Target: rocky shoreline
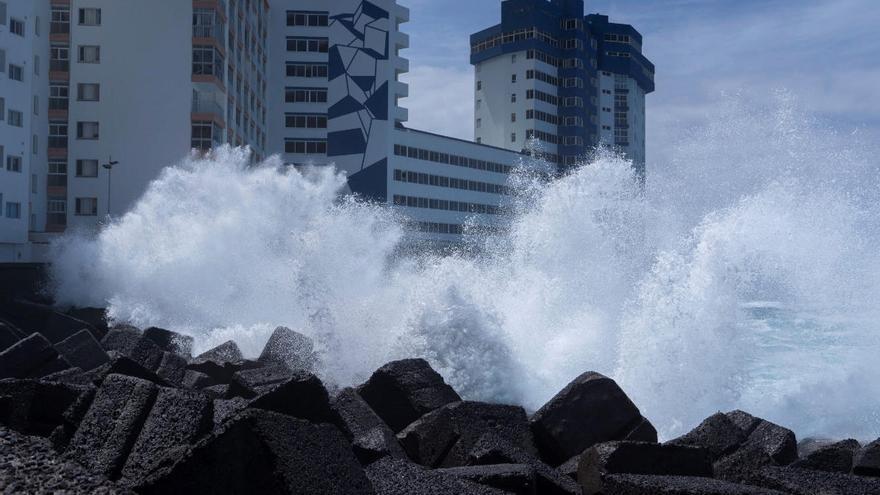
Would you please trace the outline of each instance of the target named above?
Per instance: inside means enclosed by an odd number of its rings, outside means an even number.
[[[612,379],[591,371],[580,375],[530,417],[520,406],[464,401],[425,360],[411,359],[386,363],[358,388],[329,389],[311,372],[316,361],[309,338],[279,326],[258,359],[245,359],[233,341],[193,357],[191,338],[158,328],[108,327],[101,310],[87,309],[63,313],[39,304],[18,302],[0,307],[0,489],[4,493],[134,493],[143,494],[214,493],[431,495],[435,494],[612,495],[880,494],[880,439],[864,446],[854,440],[798,443],[793,431],[741,411],[714,414],[684,436],[658,444],[656,430]]]

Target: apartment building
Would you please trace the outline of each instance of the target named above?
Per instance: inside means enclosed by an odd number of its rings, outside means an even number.
[[[265,101],[267,86],[267,4],[259,0],[52,0],[49,57],[48,185],[46,232],[62,232],[68,229],[94,229],[109,215],[120,215],[130,208],[163,167],[174,164],[193,149],[204,151],[223,143],[251,146],[255,161],[265,157],[267,112]]]
[[[30,232],[43,228],[45,203],[45,187],[48,85],[47,74],[49,0],[0,1],[0,262],[30,261],[31,255]]]
[[[642,36],[630,25],[610,23],[608,17],[596,14],[584,16],[584,0],[504,0],[501,23],[471,35],[471,61],[475,69],[475,108],[474,137],[476,141],[517,151],[536,146],[545,157],[563,170],[587,158],[600,143],[619,150],[632,160],[635,168],[643,175],[645,160],[645,95],[654,91],[654,65],[642,55]]]
[[[399,76],[409,71],[409,62],[400,53],[409,46],[409,36],[399,29],[409,20],[410,11],[393,0],[271,0],[270,87],[268,102],[270,107],[269,152],[281,154],[287,163],[299,166],[331,163],[348,174],[350,192],[396,208],[412,221],[413,237],[446,243],[460,240],[466,221],[488,231],[498,228],[511,168],[520,162],[521,153],[407,128],[408,111],[399,104],[410,92]]]

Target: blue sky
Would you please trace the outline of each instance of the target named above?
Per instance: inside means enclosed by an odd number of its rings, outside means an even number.
[[[724,94],[741,94],[758,104],[770,102],[778,90],[785,90],[795,97],[802,108],[845,132],[856,130],[880,139],[880,0],[586,0],[586,12],[609,14],[613,21],[633,24],[645,37],[645,54],[657,65],[657,91],[648,96],[648,161],[664,161],[681,130],[710,119]],[[410,35],[411,48],[403,53],[411,60],[411,71],[405,79],[410,83],[410,97],[402,102],[411,110],[409,126],[465,138],[472,138],[473,71],[468,61],[468,35],[500,21],[500,0],[398,0],[411,9],[411,22],[403,26]]]

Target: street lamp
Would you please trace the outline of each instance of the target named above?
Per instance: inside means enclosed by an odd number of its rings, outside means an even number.
[[[108,185],[107,208],[107,212],[108,218],[110,215],[110,203],[111,187],[112,167],[118,164],[118,161],[113,161],[110,155],[108,162],[102,165],[102,167],[108,170]]]

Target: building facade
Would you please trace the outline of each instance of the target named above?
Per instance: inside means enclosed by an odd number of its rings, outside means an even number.
[[[11,2],[0,0],[0,262],[28,261],[31,257],[30,231],[42,229],[45,216],[45,188],[48,86],[47,72],[49,0],[19,0]]]
[[[319,165],[331,163],[348,174],[350,192],[396,208],[412,222],[412,237],[441,242],[454,242],[460,239],[466,223],[488,230],[496,229],[507,191],[506,181],[512,167],[520,162],[521,154],[499,147],[492,147],[407,128],[408,111],[399,102],[408,96],[408,86],[399,79],[409,68],[409,61],[400,54],[409,44],[409,37],[399,29],[409,20],[410,11],[393,0],[271,0],[272,17],[270,51],[270,108],[284,110],[272,112],[269,128],[270,153],[278,153],[291,165]]]
[[[48,147],[48,171],[46,232],[56,233],[71,229],[95,229],[107,215],[120,215],[130,208],[162,168],[180,161],[191,149],[206,150],[223,143],[251,146],[255,160],[265,156],[267,110],[265,105],[267,52],[267,4],[262,0],[67,0],[51,0]]]
[[[517,151],[536,148],[561,169],[572,166],[588,158],[600,143],[618,149],[631,159],[636,169],[644,174],[645,152],[645,95],[654,90],[654,66],[641,54],[642,36],[630,25],[609,23],[607,15],[584,15],[584,0],[504,0],[502,4],[502,23],[471,35],[471,62],[475,68],[475,107],[474,136],[476,141]]]

